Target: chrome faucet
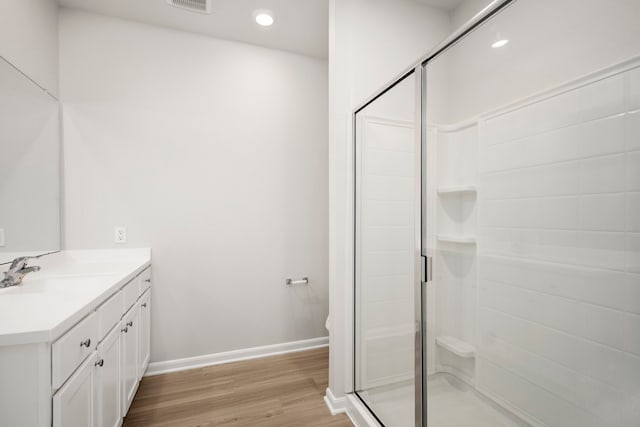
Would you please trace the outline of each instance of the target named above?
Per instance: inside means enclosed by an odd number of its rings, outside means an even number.
[[[4,277],[0,283],[0,288],[5,288],[7,287],[19,285],[22,281],[24,277],[28,273],[41,270],[39,266],[28,266],[27,263],[30,257],[20,257],[15,259],[14,259],[10,266],[8,271],[4,272]]]

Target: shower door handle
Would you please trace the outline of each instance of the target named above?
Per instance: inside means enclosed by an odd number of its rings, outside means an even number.
[[[433,266],[432,257],[421,255],[421,281],[424,283],[431,282],[433,279]]]

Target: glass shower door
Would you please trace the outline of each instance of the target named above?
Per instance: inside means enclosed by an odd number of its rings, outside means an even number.
[[[413,72],[355,114],[355,340],[354,381],[356,394],[385,427],[416,426],[415,392],[416,382],[416,352],[420,357],[420,348],[416,344],[416,309],[415,272],[417,255],[415,221],[421,218],[415,213],[420,203],[415,191],[420,187],[416,181],[420,173],[416,153],[419,148],[419,141],[416,134],[416,79]]]
[[[423,245],[434,257],[434,281],[428,285],[425,309],[425,418],[429,427],[536,426],[640,426],[640,157],[640,1],[517,0],[424,65],[423,168],[426,173],[423,216]]]

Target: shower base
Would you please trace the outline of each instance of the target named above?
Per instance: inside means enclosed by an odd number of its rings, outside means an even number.
[[[428,377],[427,417],[429,427],[530,427],[530,425],[480,394],[471,387],[450,374],[439,373]],[[406,381],[359,392],[358,394],[374,412],[386,427],[406,427],[415,425],[413,412],[414,396],[415,391],[413,381]]]

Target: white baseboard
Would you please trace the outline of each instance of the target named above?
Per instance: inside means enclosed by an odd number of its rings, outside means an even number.
[[[143,376],[150,376],[216,365],[259,358],[276,355],[307,350],[329,346],[329,337],[321,337],[307,340],[297,341],[238,350],[199,356],[181,359],[150,363],[148,369]]]
[[[324,400],[332,416],[342,413],[346,412],[346,397],[336,398],[332,391],[328,387],[325,393]]]

